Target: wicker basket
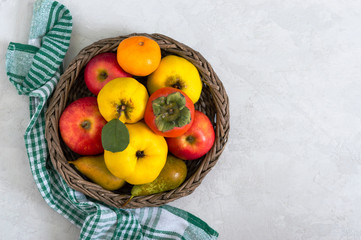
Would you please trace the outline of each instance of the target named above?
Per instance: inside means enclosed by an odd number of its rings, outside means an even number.
[[[198,187],[203,179],[216,163],[225,146],[228,138],[229,128],[229,108],[228,97],[222,84],[210,65],[200,54],[189,47],[166,36],[158,34],[131,34],[131,35],[105,39],[98,41],[83,49],[70,64],[62,76],[50,100],[46,115],[46,138],[48,145],[51,161],[54,167],[60,174],[71,188],[79,191],[92,198],[114,207],[121,208],[124,203],[130,198],[130,186],[124,187],[117,191],[108,191],[90,181],[73,168],[68,162],[79,157],[64,144],[59,134],[58,123],[60,117],[65,107],[73,101],[79,98],[92,95],[88,90],[83,80],[83,72],[86,65],[91,58],[100,53],[107,52],[115,52],[120,42],[124,39],[130,36],[141,35],[154,39],[159,45],[162,51],[162,56],[172,54],[184,57],[195,65],[199,71],[203,84],[203,88],[200,100],[196,103],[195,108],[205,113],[211,120],[215,128],[216,138],[214,146],[205,156],[200,159],[192,161],[186,161],[188,169],[188,174],[185,181],[181,186],[174,190],[162,193],[146,196],[134,197],[124,208],[135,208],[155,206],[160,206],[190,194]],[[136,77],[141,83],[145,84],[145,79]]]

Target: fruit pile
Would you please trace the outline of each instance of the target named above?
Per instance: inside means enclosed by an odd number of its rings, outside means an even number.
[[[205,114],[195,109],[194,104],[199,100],[202,90],[202,83],[197,68],[190,62],[184,58],[174,55],[162,57],[159,45],[153,40],[144,36],[135,36],[127,38],[120,42],[116,53],[110,52],[98,54],[89,61],[85,68],[84,79],[87,89],[96,96],[80,98],[69,104],[64,110],[59,120],[59,130],[64,143],[74,152],[82,156],[76,160],[68,162],[74,165],[76,169],[95,183],[108,190],[116,190],[122,188],[126,182],[132,185],[131,196],[143,196],[175,189],[182,184],[187,175],[187,168],[184,160],[195,160],[206,154],[214,144],[215,135],[212,123]],[[146,84],[140,83],[139,78],[146,79]]]

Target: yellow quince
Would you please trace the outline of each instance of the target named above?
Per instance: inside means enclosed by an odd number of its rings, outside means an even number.
[[[101,114],[107,122],[108,121],[117,118],[124,123],[133,123],[137,122],[143,118],[145,109],[149,96],[146,88],[134,78],[117,78],[112,80],[105,85],[100,91],[97,97],[98,107]]]
[[[181,90],[195,103],[199,100],[201,94],[202,88],[202,82],[198,71],[196,67],[189,61],[184,58],[178,56],[172,55],[168,55],[162,59],[158,67],[152,74],[148,76],[147,83],[147,88],[151,94],[157,90],[164,87],[172,87]]]
[[[115,176],[122,179],[131,184],[135,185],[148,183],[153,181],[157,178],[165,164],[167,158],[168,148],[166,141],[164,137],[156,134],[142,121],[132,124],[125,124],[129,132],[129,144],[126,149],[120,152],[113,152],[105,150],[104,155],[105,163],[110,172]]]

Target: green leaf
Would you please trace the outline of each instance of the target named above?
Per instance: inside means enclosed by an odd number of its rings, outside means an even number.
[[[102,145],[105,150],[113,152],[120,152],[126,149],[129,143],[129,133],[127,128],[123,122],[122,122],[118,119],[114,119],[110,121],[103,127],[101,137],[102,141]]]

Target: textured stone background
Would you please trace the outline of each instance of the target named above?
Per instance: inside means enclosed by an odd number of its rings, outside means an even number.
[[[162,33],[178,40],[197,50],[210,62],[224,84],[230,98],[231,130],[228,144],[220,160],[194,193],[171,204],[195,214],[218,231],[222,240],[245,239],[249,240],[288,239],[338,239],[342,240],[361,239],[361,125],[361,2],[357,0],[303,0],[283,1],[279,0],[179,1],[101,1],[97,0],[81,1],[62,0],[72,13],[74,25],[71,44],[66,60],[66,65],[85,46],[99,39],[136,32]],[[47,206],[40,196],[30,173],[22,137],[28,122],[28,102],[26,97],[18,95],[6,77],[4,57],[9,41],[26,43],[31,19],[33,0],[1,0],[0,5],[0,193],[0,239],[78,239],[79,230]]]

